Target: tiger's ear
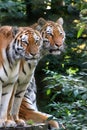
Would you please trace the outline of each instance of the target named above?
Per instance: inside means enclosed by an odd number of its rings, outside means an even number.
[[[15,26],[13,27],[12,28],[13,37],[15,37],[15,36],[19,31],[18,27]]]
[[[45,19],[41,17],[42,18],[39,18],[37,22],[38,22],[38,23],[41,27],[46,24],[46,20]]]
[[[41,31],[42,27],[46,24],[46,20],[43,18],[39,18],[36,24],[35,28],[37,31]]]
[[[56,22],[61,25],[63,25],[64,21],[62,17],[60,17]]]
[[[11,36],[12,32],[11,28],[12,30],[12,27],[10,26],[3,26],[0,28],[0,32],[6,37],[7,37]]]

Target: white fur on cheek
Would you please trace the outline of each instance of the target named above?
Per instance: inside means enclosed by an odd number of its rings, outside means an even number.
[[[40,40],[39,36],[35,33],[34,32],[34,37],[35,41],[39,41]]]
[[[27,42],[28,44],[28,36],[24,34],[23,36],[22,34],[22,42]]]
[[[46,32],[49,34],[53,34],[53,28],[51,26],[47,26]]]

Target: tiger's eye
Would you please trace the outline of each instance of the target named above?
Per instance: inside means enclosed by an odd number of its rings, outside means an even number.
[[[60,36],[61,35],[64,33],[60,32]]]

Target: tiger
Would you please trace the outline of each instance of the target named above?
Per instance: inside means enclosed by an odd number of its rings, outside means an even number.
[[[29,27],[28,27],[24,29],[19,29],[18,33],[14,34],[15,31],[12,30],[14,30],[12,26],[1,26],[0,29],[0,128],[3,127],[12,127],[18,125],[24,125],[25,123],[25,121],[21,119],[20,120],[18,115],[19,109],[23,95],[26,89],[28,84],[30,81],[38,59],[40,55],[40,51],[43,41],[42,43],[42,38],[39,32]],[[26,71],[25,69],[26,67]]]
[[[64,51],[65,32],[63,28],[63,22],[64,24],[63,18],[59,18],[56,22],[52,21],[47,21],[43,18],[39,18],[37,22],[33,25],[31,27],[37,30],[41,33],[43,40],[43,48],[41,53],[41,57],[43,57],[45,55],[50,54],[55,55],[59,55],[61,51]],[[57,128],[59,128],[59,126],[58,122],[55,121],[51,119],[50,121],[47,121],[51,115],[41,112],[38,110],[36,100],[36,94],[37,90],[35,81],[34,74],[32,78],[32,79],[27,89],[21,104],[19,112],[19,117],[20,117],[25,120],[30,120],[30,119],[34,121],[35,122],[43,123],[47,123],[51,125],[50,126]]]

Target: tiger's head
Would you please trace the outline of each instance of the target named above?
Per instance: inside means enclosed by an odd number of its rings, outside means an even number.
[[[43,49],[44,53],[42,54],[48,53],[56,55],[62,53],[60,52],[64,50],[64,49],[65,31],[64,33],[63,26],[63,18],[59,18],[56,22],[50,21],[46,21],[45,19],[41,18],[39,18],[37,24],[36,24],[32,26],[33,28],[38,30],[38,32],[39,30],[41,34],[43,39]]]
[[[31,28],[27,27],[26,29],[22,29],[22,31],[19,31],[12,42],[13,44],[13,45],[10,50],[11,54],[12,52],[12,56],[14,59],[18,59],[23,58],[27,60],[33,60],[38,59],[40,55],[40,51],[42,44],[42,38],[39,32]]]

